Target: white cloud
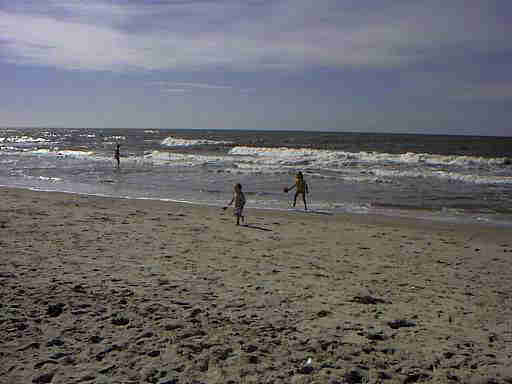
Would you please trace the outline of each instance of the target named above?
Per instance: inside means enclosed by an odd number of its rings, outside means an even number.
[[[391,66],[402,65],[437,54],[439,50],[463,46],[479,51],[500,49],[505,40],[499,24],[492,24],[478,8],[474,12],[463,4],[482,4],[471,0],[465,3],[454,0],[452,8],[432,5],[426,6],[421,3],[383,9],[366,9],[348,8],[344,1],[322,1],[288,0],[269,2],[257,7],[235,1],[167,1],[154,4],[127,2],[123,5],[104,1],[50,0],[31,3],[0,12],[0,52],[6,61],[13,63],[41,65],[65,69],[122,71],[129,70],[192,70],[213,66],[243,70],[264,69],[287,69],[315,65],[340,67],[349,66]],[[476,14],[480,15],[479,24],[467,26]]]
[[[139,54],[137,47],[129,44],[124,34],[108,28],[82,24],[58,21],[47,17],[16,15],[0,12],[0,32],[4,38],[3,51],[9,62],[46,65],[59,68],[103,70],[112,69],[116,67],[127,67],[131,65],[137,65]]]

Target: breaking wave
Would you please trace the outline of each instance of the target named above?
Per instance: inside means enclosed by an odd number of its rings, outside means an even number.
[[[439,166],[454,165],[462,167],[490,167],[506,165],[510,165],[510,159],[506,158],[489,158],[470,156],[451,156],[422,153],[414,153],[394,154],[374,152],[354,152],[335,151],[316,149],[309,149],[250,147],[245,147],[239,146],[231,149],[229,154],[238,155],[244,155],[274,158],[281,161],[287,161],[293,163],[320,162],[327,164],[342,166],[350,165],[355,162],[362,163],[375,163],[384,164],[388,163],[401,164],[424,164],[434,166]]]
[[[229,141],[218,141],[203,139],[182,139],[176,138],[171,136],[163,140],[161,144],[165,146],[172,147],[190,147],[208,145],[218,145],[233,144]]]

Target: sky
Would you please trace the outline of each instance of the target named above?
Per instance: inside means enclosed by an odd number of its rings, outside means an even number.
[[[508,0],[251,0],[244,1],[216,0],[0,0],[0,126],[34,126],[88,128],[254,129],[512,136],[512,2]]]

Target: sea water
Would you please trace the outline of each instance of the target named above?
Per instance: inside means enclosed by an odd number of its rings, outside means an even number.
[[[48,191],[57,191],[115,197],[163,200],[222,206],[231,199],[232,188],[235,183],[241,182],[250,207],[273,209],[289,209],[294,192],[285,194],[282,189],[293,185],[296,171],[302,171],[310,188],[309,203],[313,212],[332,213],[346,212],[364,214],[380,214],[459,222],[476,222],[512,226],[512,138],[386,134],[279,131],[115,129],[15,128],[0,128],[0,185]],[[116,170],[113,153],[117,143],[121,144],[121,169]],[[297,208],[303,207],[299,200]]]

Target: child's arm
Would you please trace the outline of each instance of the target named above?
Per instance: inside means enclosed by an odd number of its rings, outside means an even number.
[[[309,188],[308,183],[305,182],[305,191],[307,195],[309,192]]]
[[[235,199],[235,197],[234,194],[231,200],[227,205],[228,206],[223,207],[224,210],[228,208],[234,201]]]

